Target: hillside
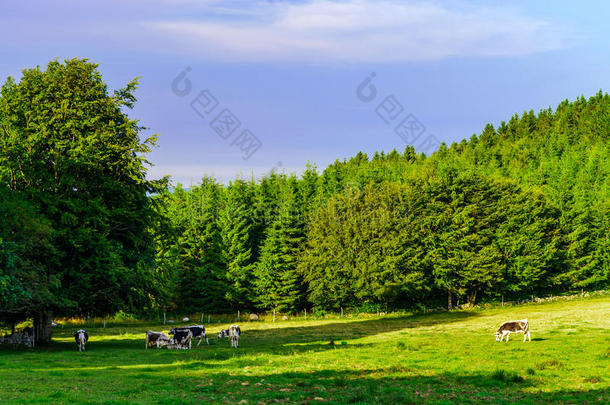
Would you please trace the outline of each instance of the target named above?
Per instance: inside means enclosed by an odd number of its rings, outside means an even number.
[[[185,296],[173,302],[190,302],[181,308],[218,310],[221,306],[192,301],[193,294],[200,294],[189,280],[196,273],[219,291],[213,294],[233,308],[256,308],[290,311],[307,307],[331,309],[348,306],[405,308],[446,299],[449,306],[459,302],[550,293],[608,286],[610,270],[610,156],[607,144],[610,137],[610,97],[602,92],[591,98],[561,103],[555,110],[531,111],[501,123],[496,130],[490,123],[480,134],[458,144],[445,145],[428,158],[407,147],[404,152],[376,153],[372,158],[361,152],[347,161],[336,161],[320,173],[311,165],[301,176],[274,173],[259,180],[237,179],[226,187],[209,178],[189,191],[178,187],[160,197],[169,223],[159,235],[160,268],[179,286],[191,286]],[[196,262],[185,261],[184,257],[200,257]],[[201,236],[200,242],[194,243],[191,234]]]

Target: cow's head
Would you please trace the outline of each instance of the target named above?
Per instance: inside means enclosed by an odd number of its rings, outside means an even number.
[[[495,331],[495,339],[498,343],[500,341],[503,335],[501,332],[497,331],[496,333]]]
[[[169,332],[169,335],[174,335],[176,331],[176,330],[175,328],[171,328]]]
[[[224,329],[226,330],[221,330],[218,335],[218,338],[221,338],[228,337],[228,330]]]

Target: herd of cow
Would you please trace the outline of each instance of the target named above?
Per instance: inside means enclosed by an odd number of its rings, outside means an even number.
[[[209,341],[205,332],[205,327],[202,325],[194,325],[190,326],[176,327],[169,330],[169,335],[164,333],[150,330],[146,332],[146,338],[145,349],[156,347],[158,348],[165,347],[169,349],[191,349],[193,339],[199,339],[197,346],[199,346],[204,339],[208,345]],[[227,329],[221,330],[218,335],[218,339],[228,337],[232,348],[236,348],[239,346],[238,341],[242,331],[238,325],[232,325]],[[79,352],[84,350],[89,337],[86,331],[81,329],[75,332],[74,337],[78,347]]]
[[[197,346],[204,340],[209,344],[204,325],[193,325],[191,326],[176,327],[169,330],[169,335],[162,332],[150,331],[146,331],[146,349],[151,348],[156,346],[157,348],[166,347],[170,349],[192,349],[192,339],[199,339]],[[522,341],[531,340],[528,319],[512,321],[503,322],[495,334],[496,341],[501,342],[506,338],[506,342],[508,342],[510,333],[523,333],[524,337]],[[27,328],[22,332],[16,332],[9,336],[0,336],[0,345],[6,343],[14,345],[24,345],[28,347],[33,347],[33,332],[31,328]],[[218,338],[228,338],[232,348],[239,347],[238,341],[242,331],[238,325],[232,325],[227,329],[221,330],[218,335]],[[75,332],[74,337],[79,351],[84,351],[89,337],[86,331],[81,329]]]
[[[145,349],[156,347],[158,348],[165,347],[169,349],[192,349],[192,339],[199,339],[197,346],[204,340],[209,344],[204,325],[193,325],[191,326],[176,327],[169,330],[169,335],[164,333],[150,330],[146,332],[146,338]],[[531,340],[528,319],[504,322],[495,333],[496,341],[501,342],[505,338],[508,343],[510,333],[523,333],[524,337],[522,341]],[[224,329],[219,332],[218,338],[228,338],[232,348],[236,348],[239,346],[238,341],[242,331],[238,325],[231,325],[228,329]],[[79,352],[84,350],[89,337],[86,331],[81,329],[77,331],[74,335],[78,348]]]

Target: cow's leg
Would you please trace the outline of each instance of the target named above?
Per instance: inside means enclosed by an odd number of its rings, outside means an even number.
[[[529,330],[527,333],[528,341],[532,342],[531,341],[531,336]]]
[[[510,341],[509,340],[510,333],[507,333],[506,336],[506,342]]]
[[[203,338],[203,335],[199,337],[199,340],[197,346],[198,348],[199,346],[200,345]]]

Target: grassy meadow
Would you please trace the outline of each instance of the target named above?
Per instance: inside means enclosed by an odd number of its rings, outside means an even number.
[[[0,349],[0,402],[7,403],[191,404],[196,403],[312,403],[353,404],[420,403],[444,404],[461,403],[525,404],[550,403],[610,403],[610,296],[564,301],[481,310],[466,310],[411,316],[364,316],[317,320],[243,322],[239,349],[231,349],[227,339],[218,340],[215,335],[224,324],[207,325],[210,345],[203,344],[190,351],[144,348],[144,332],[149,329],[167,331],[169,326],[148,323],[110,324],[105,328],[87,327],[90,337],[86,353],[78,353],[72,335],[78,324],[55,329],[53,343],[49,348],[16,350]],[[532,343],[522,343],[522,335],[512,335],[510,343],[496,343],[492,334],[503,320],[529,318],[532,337]]]

